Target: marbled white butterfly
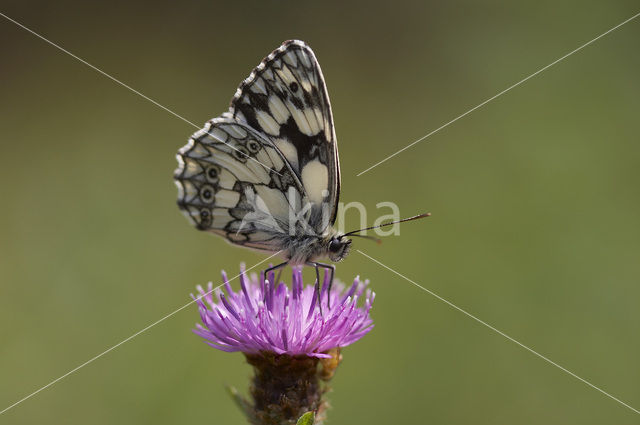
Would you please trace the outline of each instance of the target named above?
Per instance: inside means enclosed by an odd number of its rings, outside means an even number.
[[[313,51],[303,41],[291,40],[284,43],[265,58],[239,86],[228,111],[206,123],[205,127],[193,135],[177,155],[179,165],[174,176],[179,192],[177,205],[197,229],[209,231],[223,236],[231,243],[255,249],[280,253],[286,261],[267,270],[267,272],[287,265],[309,265],[315,267],[318,287],[320,281],[318,267],[325,268],[333,279],[334,265],[317,262],[324,257],[336,263],[349,254],[351,240],[346,237],[367,229],[341,234],[334,229],[340,189],[340,172],[337,143],[329,98],[322,73]]]

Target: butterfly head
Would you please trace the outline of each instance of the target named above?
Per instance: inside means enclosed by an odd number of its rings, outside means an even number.
[[[350,250],[350,246],[352,241],[343,235],[337,235],[330,238],[328,242],[327,248],[327,252],[329,259],[333,262],[338,262],[344,259],[348,254]]]

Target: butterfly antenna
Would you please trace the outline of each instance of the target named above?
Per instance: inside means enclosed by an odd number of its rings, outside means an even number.
[[[382,240],[378,238],[368,235],[362,235],[350,233],[346,235],[357,237],[360,237],[372,240],[376,242],[377,244],[381,244],[382,242]]]
[[[399,223],[411,221],[428,217],[432,214],[428,213],[424,213],[415,216],[403,219],[382,224],[377,226],[373,226],[362,229],[352,231],[345,234],[344,236],[356,236],[368,238],[378,241],[378,243],[382,243],[379,239],[369,236],[356,234],[362,232],[369,230],[385,227]]]

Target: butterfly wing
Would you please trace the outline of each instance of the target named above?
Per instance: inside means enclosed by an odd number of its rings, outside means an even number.
[[[312,205],[311,224],[319,235],[330,225],[335,222],[339,197],[340,173],[337,143],[328,93],[320,67],[312,50],[302,41],[292,40],[286,42],[263,60],[240,86],[231,103],[230,113],[233,118],[265,135],[284,156],[301,183],[307,199]]]
[[[253,129],[234,120],[227,114],[208,122],[204,129],[197,132],[190,138],[189,143],[180,149],[177,156],[179,164],[174,176],[179,192],[177,204],[188,219],[199,229],[213,232],[223,236],[233,243],[262,250],[277,251],[282,249],[282,240],[289,234],[290,218],[298,214],[304,198],[304,190],[300,181],[278,149]]]

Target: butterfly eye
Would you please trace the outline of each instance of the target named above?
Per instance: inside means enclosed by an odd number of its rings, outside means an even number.
[[[330,242],[329,247],[329,251],[333,253],[337,253],[340,251],[341,247],[342,244],[336,239],[332,239]]]
[[[206,177],[208,181],[212,183],[216,183],[218,182],[219,172],[218,168],[214,166],[211,166],[207,168],[206,173]]]
[[[257,153],[260,149],[260,145],[257,141],[253,140],[249,140],[247,143],[247,147],[251,153]]]
[[[243,147],[239,147],[234,150],[234,155],[238,160],[242,162],[246,162],[246,161],[249,156],[249,152]]]
[[[214,188],[210,185],[204,185],[200,190],[199,195],[201,200],[205,203],[209,203],[213,202],[215,193]]]

